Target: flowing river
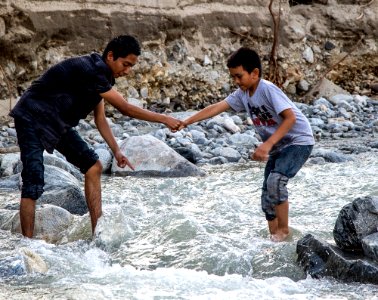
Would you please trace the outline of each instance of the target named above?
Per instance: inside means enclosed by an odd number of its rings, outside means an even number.
[[[331,278],[313,279],[305,274],[296,262],[296,242],[308,232],[329,242],[333,242],[333,228],[340,209],[355,198],[368,195],[378,195],[378,156],[374,151],[351,156],[355,160],[339,164],[305,165],[295,178],[289,181],[291,238],[287,242],[274,243],[269,240],[266,222],[260,207],[260,191],[264,164],[254,162],[202,167],[208,174],[204,177],[175,178],[103,177],[103,187],[104,217],[99,221],[97,238],[92,241],[82,239],[61,245],[49,244],[40,240],[29,240],[8,232],[0,231],[0,258],[5,258],[18,248],[27,247],[42,257],[49,266],[48,272],[44,274],[32,273],[0,279],[0,299],[193,299],[378,299],[378,286],[356,283],[341,283]]]

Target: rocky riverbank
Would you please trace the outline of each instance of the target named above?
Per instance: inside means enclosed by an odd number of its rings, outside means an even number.
[[[94,1],[80,1],[68,0],[56,2],[33,0],[7,0],[0,2],[0,115],[6,115],[30,82],[50,66],[65,58],[103,49],[110,37],[126,33],[135,35],[142,43],[143,53],[139,63],[135,68],[135,76],[117,81],[118,89],[128,97],[139,98],[150,108],[160,111],[182,111],[201,108],[226,96],[233,87],[225,64],[226,57],[243,44],[255,48],[262,57],[264,76],[269,77],[269,63],[273,40],[273,22],[268,7],[268,1],[212,1],[204,0],[198,1],[164,0],[138,2],[126,0],[115,0],[111,4]],[[281,9],[281,21],[278,35],[277,60],[277,82],[293,100],[308,103],[318,97],[306,97],[324,76],[350,93],[377,98],[378,88],[377,70],[378,60],[377,54],[378,1],[336,1],[332,0],[312,1],[298,1],[276,1],[273,7],[275,14],[279,11],[278,2]]]
[[[131,120],[114,110],[110,110],[108,119],[114,134],[120,142],[134,136],[150,135],[166,144],[194,164],[216,164],[242,162],[249,160],[250,154],[261,141],[250,120],[245,114],[225,113],[214,118],[194,124],[179,132],[173,133],[162,125],[138,120]],[[347,154],[378,150],[378,101],[360,95],[334,94],[327,98],[321,97],[313,101],[313,105],[296,103],[309,120],[319,145],[323,145],[326,147],[315,147],[310,163],[340,162],[348,160]],[[106,153],[105,172],[115,172],[111,168],[112,156],[90,117],[80,123],[77,129],[83,136],[86,141],[99,151]],[[1,153],[6,153],[18,151],[15,128],[12,119],[4,117],[0,135],[0,147]],[[176,118],[184,119],[194,112],[193,111],[172,113]],[[143,100],[134,98],[130,100],[137,105],[143,106]],[[344,144],[345,140],[351,140],[356,142]],[[326,150],[331,145],[337,149]],[[6,167],[1,167],[2,173]],[[134,146],[138,148],[138,142]]]

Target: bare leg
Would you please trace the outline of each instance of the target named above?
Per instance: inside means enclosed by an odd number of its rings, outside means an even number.
[[[20,220],[22,233],[25,237],[32,238],[33,236],[34,229],[35,215],[35,209],[36,201],[30,198],[21,198],[20,205]]]
[[[99,218],[102,214],[101,191],[101,180],[102,166],[99,160],[86,172],[85,177],[85,192],[86,200],[90,215],[91,219],[92,231],[92,235],[93,235]]]
[[[278,221],[276,217],[274,220],[270,221],[268,221],[268,226],[270,234],[273,235],[277,233],[278,227]]]
[[[287,199],[286,201],[275,207],[275,210],[277,218],[276,217],[277,223],[277,230],[275,234],[272,234],[272,240],[275,241],[279,241],[277,242],[283,241],[288,237],[289,233],[289,228],[288,223],[289,223],[288,219],[289,209],[289,203]]]

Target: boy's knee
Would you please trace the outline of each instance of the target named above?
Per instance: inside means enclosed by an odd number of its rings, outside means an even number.
[[[31,185],[23,186],[22,189],[21,194],[21,198],[29,198],[35,200],[39,199],[40,198],[44,191],[43,186],[45,185],[41,184],[29,184]]]
[[[85,174],[88,175],[101,175],[102,171],[103,171],[103,167],[101,162],[98,159],[87,171]]]
[[[289,178],[286,176],[279,173],[272,172],[269,176],[267,180],[267,190],[268,196],[273,202],[274,205],[277,205],[287,200],[288,198],[288,194],[287,185]]]
[[[280,204],[287,200],[288,198],[287,184],[289,179],[288,177],[279,173],[275,173],[271,173],[267,179],[267,189],[263,190],[261,198],[262,209],[265,215],[267,221],[273,221],[276,217],[275,211],[275,207]]]
[[[44,177],[44,168],[43,163],[36,161],[31,161],[21,172],[22,183],[21,188],[21,198],[30,198],[36,200],[41,197],[44,191],[44,184],[45,186]]]
[[[263,189],[261,197],[261,206],[262,210],[265,214],[266,219],[267,221],[271,221],[275,219],[276,218],[274,206],[272,202],[269,198],[267,190]]]

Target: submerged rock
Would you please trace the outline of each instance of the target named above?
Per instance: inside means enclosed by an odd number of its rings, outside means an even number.
[[[48,270],[48,266],[44,260],[36,253],[30,249],[25,247],[22,247],[13,255],[8,256],[4,258],[0,259],[0,278],[3,278],[24,275],[28,273],[46,273]]]
[[[14,276],[18,276],[26,274],[26,269],[21,255],[16,255],[18,256],[10,256],[0,259],[0,278],[5,278]]]
[[[30,249],[26,248],[22,248],[21,247],[20,252],[23,258],[26,269],[28,273],[45,273],[48,271],[48,267],[45,261],[36,253]]]

